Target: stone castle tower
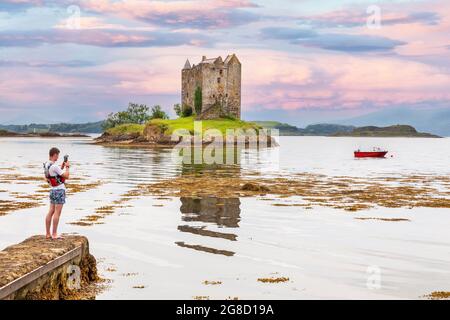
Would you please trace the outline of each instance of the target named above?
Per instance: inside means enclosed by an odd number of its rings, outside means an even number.
[[[224,60],[220,57],[208,59],[204,56],[199,64],[191,66],[188,59],[182,71],[182,106],[188,106],[192,107],[195,113],[194,102],[195,92],[200,88],[202,96],[202,104],[201,113],[197,116],[201,119],[213,119],[228,115],[240,119],[241,115],[241,64],[235,54],[231,54]]]

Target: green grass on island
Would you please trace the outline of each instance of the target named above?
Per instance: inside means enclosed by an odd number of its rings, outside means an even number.
[[[108,129],[106,132],[112,135],[137,134],[136,133],[140,134],[144,134],[143,133],[145,126],[146,125],[134,124],[124,124]]]
[[[201,120],[202,132],[211,129],[215,129],[219,130],[223,134],[225,134],[227,129],[253,129],[257,130],[261,127],[253,123],[235,119],[221,118],[223,119],[205,120]],[[187,130],[192,133],[194,132],[194,126],[195,116],[187,117],[172,120],[154,119],[149,122],[153,124],[158,124],[166,126],[165,134],[171,134],[176,130],[183,129]]]
[[[227,129],[244,129],[242,130],[253,129],[257,131],[262,128],[254,123],[235,119],[221,118],[223,119],[205,120],[201,120],[202,132],[211,129],[217,129],[223,134],[225,134]],[[154,119],[149,122],[151,124],[159,125],[163,126],[165,134],[169,135],[173,133],[174,131],[183,129],[188,131],[192,134],[194,131],[194,125],[195,117],[193,116],[169,120],[161,119]],[[106,131],[113,135],[143,133],[145,125],[133,124],[122,124]]]

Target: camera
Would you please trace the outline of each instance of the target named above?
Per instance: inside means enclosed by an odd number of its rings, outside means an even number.
[[[69,158],[69,155],[65,155],[64,158],[64,163],[67,163]]]

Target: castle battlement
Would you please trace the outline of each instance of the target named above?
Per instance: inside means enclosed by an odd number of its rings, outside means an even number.
[[[182,71],[182,105],[194,108],[194,99],[197,88],[200,88],[202,93],[202,106],[200,118],[208,119],[217,118],[228,114],[240,120],[241,114],[241,64],[235,54],[231,54],[224,60],[220,57],[209,59],[204,56],[199,64],[193,65],[187,60]]]

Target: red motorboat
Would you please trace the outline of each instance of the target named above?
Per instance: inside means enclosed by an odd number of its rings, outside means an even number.
[[[388,151],[385,151],[379,148],[374,148],[374,150],[372,151],[364,151],[358,150],[354,152],[354,156],[357,158],[384,158]]]

